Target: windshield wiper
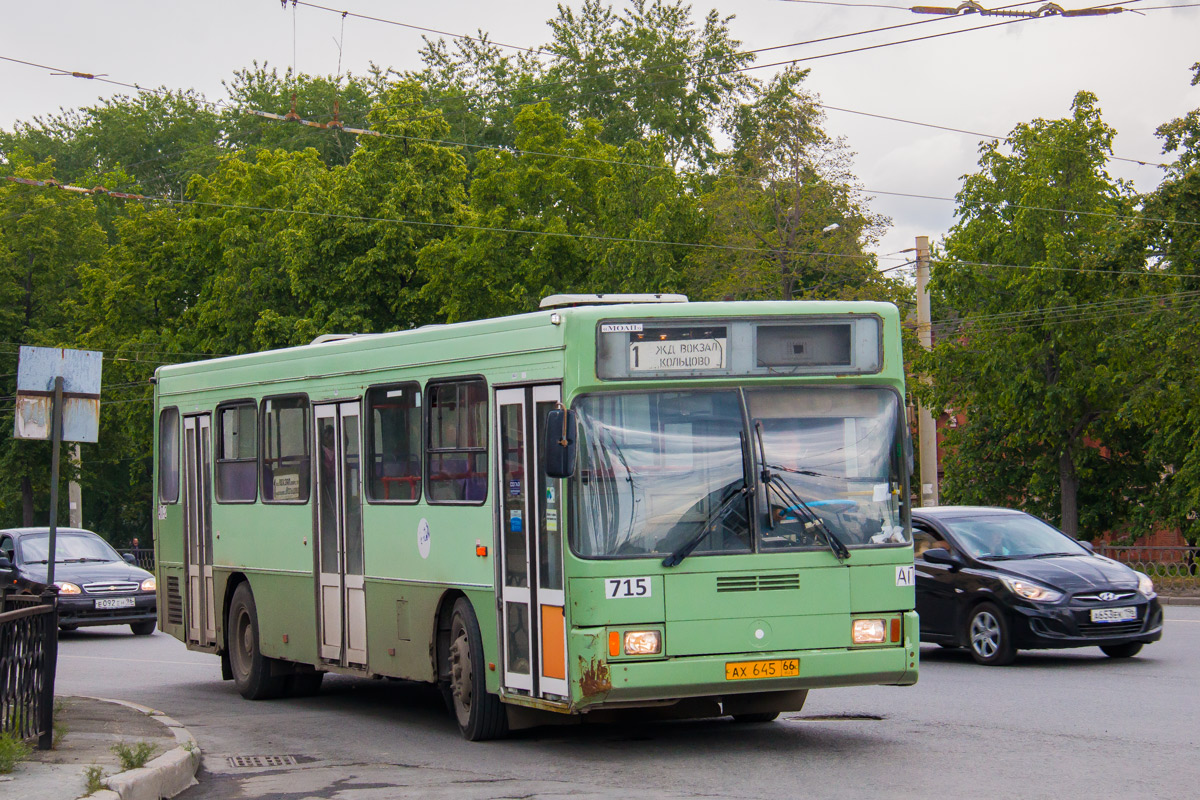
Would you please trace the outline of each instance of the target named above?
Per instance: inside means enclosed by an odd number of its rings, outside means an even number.
[[[772,466],[766,462],[761,420],[754,422],[762,469],[760,475],[762,481],[768,492],[773,489],[789,510],[803,511],[810,521],[804,524],[806,528],[815,528],[824,538],[834,556],[841,562],[851,557],[851,553],[842,541],[831,531],[818,514],[806,503],[802,500],[789,483],[780,476],[772,472]],[[818,474],[797,470],[787,470],[801,474]],[[769,507],[767,517],[772,528],[771,513]]]
[[[1083,555],[1079,553],[1063,552],[1049,552],[1047,553],[1042,553],[1030,556],[1032,558],[1064,557],[1069,557]]]
[[[979,556],[979,559],[987,561],[996,560],[1012,560],[1016,557],[1008,555],[998,555],[988,554],[986,555]]]
[[[740,496],[745,496],[749,490],[744,479],[742,485],[733,489],[718,505],[710,514],[696,534],[662,561],[663,567],[674,567],[683,561],[703,540],[717,521],[721,518],[727,508]]]

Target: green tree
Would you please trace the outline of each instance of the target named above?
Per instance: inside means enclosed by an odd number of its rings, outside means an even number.
[[[105,236],[99,224],[94,203],[88,198],[4,181],[0,186],[0,340],[0,395],[11,398],[15,393],[19,345],[68,346],[72,343],[69,309],[78,289],[77,267],[98,260],[104,256]],[[48,443],[14,439],[8,434],[14,427],[12,402],[0,406],[0,453],[0,473],[6,477],[0,487],[0,517],[9,524],[33,525],[48,509],[50,449]],[[53,179],[53,170],[50,162],[34,165],[18,155],[9,166],[17,177],[32,180]]]
[[[733,38],[728,27],[732,17],[722,17],[713,9],[699,26],[692,18],[691,7],[681,0],[635,0],[619,15],[599,0],[586,0],[578,11],[560,4],[557,17],[549,22],[554,36],[546,48],[552,55],[544,95],[555,109],[577,125],[589,117],[603,122],[603,142],[619,145],[631,140],[663,137],[667,158],[673,165],[688,164],[702,167],[710,162],[717,150],[710,133],[731,115],[742,97],[754,86],[751,80],[738,70],[752,62],[755,56],[738,51],[741,43]]]
[[[1161,479],[1144,502],[1144,508],[1152,513],[1151,521],[1180,527],[1192,542],[1200,541],[1200,444],[1200,412],[1194,399],[1200,395],[1200,368],[1195,357],[1195,343],[1200,333],[1200,310],[1191,299],[1200,288],[1200,168],[1200,108],[1160,126],[1157,132],[1164,142],[1163,152],[1177,156],[1159,187],[1144,198],[1144,220],[1134,225],[1134,234],[1146,241],[1149,260],[1155,267],[1154,294],[1176,296],[1156,303],[1154,313],[1142,316],[1137,331],[1147,346],[1146,357],[1140,360],[1136,390],[1123,412],[1152,432],[1145,446],[1149,456],[1165,465]],[[1200,63],[1193,65],[1192,86],[1200,86]]]
[[[471,183],[469,225],[425,247],[419,260],[430,280],[426,292],[447,322],[532,311],[547,294],[567,292],[675,291],[683,287],[684,265],[700,235],[701,221],[678,176],[664,160],[662,150],[633,141],[621,148],[603,143],[600,124],[590,119],[574,131],[545,104],[522,109],[516,120],[517,146],[527,153],[488,152],[481,155]],[[647,241],[681,242],[673,247]]]
[[[697,259],[697,277],[712,299],[731,296],[747,299],[898,299],[906,293],[901,283],[881,276],[868,250],[885,227],[887,219],[870,213],[850,169],[850,154],[844,141],[832,139],[822,129],[823,115],[801,85],[809,71],[791,68],[774,77],[754,102],[741,106],[731,124],[733,148],[722,160],[715,180],[700,202],[710,221],[709,241],[739,249],[704,251]]]
[[[981,146],[980,171],[967,177],[958,196],[957,221],[944,242],[945,257],[935,260],[931,285],[935,318],[955,318],[956,324],[939,327],[936,348],[915,367],[933,379],[927,398],[935,411],[950,408],[966,411],[968,423],[946,437],[945,498],[951,502],[1018,505],[1058,521],[1066,533],[1091,535],[1114,526],[1130,515],[1129,497],[1141,492],[1156,479],[1156,465],[1147,461],[1140,443],[1145,434],[1119,412],[1132,389],[1130,383],[1141,344],[1125,325],[1112,325],[1097,316],[1070,317],[1051,310],[1142,296],[1144,263],[1140,249],[1127,241],[1118,216],[1133,211],[1136,200],[1129,188],[1105,172],[1114,131],[1102,121],[1095,96],[1083,91],[1076,96],[1070,117],[1018,125],[1006,140]]]

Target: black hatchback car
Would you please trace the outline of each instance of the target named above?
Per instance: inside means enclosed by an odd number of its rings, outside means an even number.
[[[1018,650],[1096,646],[1112,658],[1134,657],[1145,644],[1161,639],[1163,618],[1151,578],[1110,559],[1094,554],[1092,549],[1037,518],[1020,511],[998,508],[949,506],[914,510],[912,515],[916,577],[916,603],[920,621],[920,640],[950,647],[968,646],[975,661],[987,665],[1011,664]]]
[[[156,628],[156,588],[154,575],[130,563],[94,532],[80,529],[62,528],[56,530],[55,579],[59,596],[58,604],[61,630],[72,630],[80,626],[128,624],[135,635],[150,635]],[[9,582],[15,577],[44,584],[47,576],[49,541],[48,527],[0,529],[0,579]]]

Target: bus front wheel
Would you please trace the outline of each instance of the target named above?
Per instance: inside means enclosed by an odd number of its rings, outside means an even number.
[[[497,696],[487,693],[483,649],[477,619],[469,600],[460,597],[453,606],[448,660],[450,671],[450,685],[451,703],[461,734],[468,740],[477,741],[501,737],[507,732],[507,715]]]
[[[259,646],[260,636],[256,607],[253,595],[248,583],[243,582],[236,588],[230,605],[227,630],[230,664],[235,684],[240,694],[249,700],[262,700],[281,696],[286,690],[286,675],[272,675],[271,660],[262,654]]]

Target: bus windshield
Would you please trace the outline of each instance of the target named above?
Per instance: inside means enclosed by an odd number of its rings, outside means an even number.
[[[570,544],[579,555],[586,558],[667,556],[701,536],[691,556],[830,547],[822,535],[822,527],[851,547],[907,542],[898,510],[903,487],[898,446],[898,398],[886,389],[782,388],[623,393],[584,396],[575,403],[579,424],[579,464],[573,483],[575,515]],[[757,495],[741,490],[757,486]]]

